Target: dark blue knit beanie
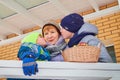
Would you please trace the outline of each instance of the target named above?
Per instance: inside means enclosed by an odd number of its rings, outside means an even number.
[[[66,30],[74,33],[78,31],[84,23],[83,17],[80,15],[76,13],[71,13],[73,14],[70,14],[66,16],[61,20],[61,24],[59,24],[63,27],[62,28],[66,29]]]

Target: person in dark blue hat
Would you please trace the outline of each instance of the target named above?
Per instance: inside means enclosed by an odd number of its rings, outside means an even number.
[[[76,13],[71,13],[73,14],[70,14],[66,16],[62,19],[60,24],[62,28],[61,29],[61,33],[64,39],[69,39],[68,46],[69,47],[74,47],[72,46],[77,45],[82,42],[83,44],[83,42],[89,44],[87,45],[96,46],[100,43],[102,43],[101,48],[100,56],[98,61],[101,62],[113,62],[112,59],[109,54],[103,43],[97,38],[96,37],[97,33],[98,35],[98,30],[96,26],[86,22],[84,22],[84,18],[80,15]]]

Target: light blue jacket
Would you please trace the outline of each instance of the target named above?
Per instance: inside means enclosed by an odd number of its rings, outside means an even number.
[[[102,43],[101,48],[100,57],[99,58],[99,62],[104,62],[105,63],[109,62],[113,62],[111,57],[108,52],[104,44],[96,37],[91,35],[88,35],[84,37],[80,42],[85,42],[89,45],[96,46],[100,43]],[[86,32],[94,32],[92,33],[98,34],[98,30],[97,27],[91,24],[87,23],[85,23],[85,25],[84,23],[80,29],[79,28],[78,34],[82,33],[83,31]]]

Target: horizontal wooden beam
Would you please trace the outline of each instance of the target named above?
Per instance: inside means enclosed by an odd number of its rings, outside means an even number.
[[[83,16],[85,21],[91,20],[94,19],[107,15],[112,14],[118,12],[120,12],[120,9],[118,5],[117,6],[111,7],[106,9],[100,10],[96,12]]]

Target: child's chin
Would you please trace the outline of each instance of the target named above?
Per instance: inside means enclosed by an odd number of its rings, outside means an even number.
[[[56,43],[54,42],[48,42],[53,45]]]

